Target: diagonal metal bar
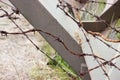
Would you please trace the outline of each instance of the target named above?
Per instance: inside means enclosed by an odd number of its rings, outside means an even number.
[[[73,21],[68,17],[60,10],[56,8],[56,6],[58,2],[59,1],[55,0],[52,2],[49,0],[14,0],[10,0],[20,11],[33,26],[37,29],[41,29],[54,35],[57,36],[64,41],[68,48],[76,53],[80,53],[79,54],[83,52],[86,53],[91,53],[91,52],[88,45],[85,41],[83,33],[80,31],[76,23]],[[89,69],[90,69],[97,65],[98,65],[94,59],[92,58],[94,57],[87,57],[89,58],[81,57],[81,58],[77,56],[73,55],[64,48],[59,42],[47,35],[43,33],[41,33],[44,38],[52,45],[52,47],[56,49],[59,53],[69,64],[77,73],[78,74],[82,71],[87,71],[89,67]],[[115,55],[116,55],[114,50],[109,49],[108,47],[104,47],[105,45],[101,42],[98,40],[97,40],[90,36],[90,42],[93,48],[93,50],[95,50],[96,55],[101,56],[107,60],[108,60]],[[94,21],[96,22],[83,22],[84,25],[86,30],[100,31],[100,32],[104,30],[107,26],[103,24],[103,23],[99,21]],[[97,70],[93,70],[95,71],[89,73],[88,75],[84,76],[83,80],[95,80],[99,79],[101,80],[105,79],[105,78],[102,73],[103,73],[99,68]],[[81,39],[83,43],[82,45],[78,44],[77,39],[76,41],[75,35],[76,33],[80,35],[80,39]],[[116,48],[119,46],[117,44],[107,43]],[[100,17],[102,18],[108,22],[110,21],[105,17]],[[104,12],[102,16],[105,15],[106,15],[107,11],[105,12]],[[111,10],[112,8],[113,7],[108,8]],[[111,17],[112,16],[107,16],[110,17],[109,19],[111,19]],[[97,74],[101,73],[100,75]],[[117,19],[117,18],[118,17],[114,18]],[[117,13],[116,11],[115,13]],[[111,14],[110,12],[109,14]],[[110,54],[107,54],[108,53]]]
[[[20,11],[26,18],[36,29],[40,29],[44,31],[48,32],[54,35],[59,37],[67,46],[70,50],[76,53],[82,54],[82,50],[81,48],[75,39],[74,35],[76,32],[79,33],[81,32],[78,29],[78,27],[74,21],[73,21],[68,17],[60,10],[56,8],[56,6],[58,2],[59,1],[55,0],[51,3],[51,1],[49,0],[17,0],[10,0]],[[72,68],[79,74],[79,73],[84,66],[82,65],[86,65],[86,63],[84,57],[79,57],[72,54],[65,49],[62,44],[58,42],[58,41],[43,33],[41,33],[44,38],[51,44],[53,48],[55,48],[62,57],[63,59],[67,61]],[[89,74],[82,79],[86,80],[90,80],[90,78]],[[87,71],[87,66],[85,66],[84,70]],[[53,4],[54,2],[54,6]]]
[[[115,0],[114,3],[113,3],[114,5],[111,6],[110,8],[106,8],[105,10],[100,17],[108,23],[110,24],[110,23],[113,23],[115,20],[118,20],[118,18],[120,18],[119,8],[120,9],[120,0],[117,0],[117,1]],[[108,3],[113,0],[108,0]],[[116,2],[115,1],[116,1]]]
[[[107,0],[107,3],[110,3],[114,5],[108,5],[110,4],[106,5],[106,6],[105,10],[103,12],[100,17],[102,19],[109,24],[114,24],[114,22],[120,18],[119,10],[120,8],[120,0]],[[108,26],[106,25],[101,21],[91,21],[93,22],[89,21],[83,21],[84,27],[86,30],[96,31],[101,32],[105,30]]]

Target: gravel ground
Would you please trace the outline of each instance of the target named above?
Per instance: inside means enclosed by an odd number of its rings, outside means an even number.
[[[46,60],[45,62],[46,57],[33,46],[29,40],[28,41],[24,35],[13,35],[1,36],[0,34],[0,80],[51,80],[56,80],[56,76],[54,76],[49,75],[55,71],[53,70],[47,66],[46,65]],[[6,18],[8,17],[3,17],[5,18],[0,18],[0,30],[4,30],[10,32],[18,32],[19,30],[15,25],[11,23],[11,21]],[[44,39],[37,33],[28,33],[30,34],[26,34],[34,41],[34,43],[38,44],[39,48],[40,46],[41,48],[44,43]],[[33,28],[20,14],[20,19],[16,20],[16,23],[24,30],[32,29]],[[8,12],[10,12],[10,8],[0,3],[0,6],[4,7]],[[2,14],[1,10],[0,12],[0,16]]]

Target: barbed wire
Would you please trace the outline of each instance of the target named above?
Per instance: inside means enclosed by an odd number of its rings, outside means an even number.
[[[94,36],[98,36],[105,40],[106,41],[110,42],[119,43],[120,41],[120,40],[116,40],[110,39],[101,34],[102,33],[96,32],[88,31],[88,33]]]
[[[21,34],[25,36],[33,45],[36,49],[42,53],[53,62],[53,63],[58,64],[59,67],[70,77],[74,79],[75,78],[71,73],[67,71],[61,66],[59,62],[51,58],[48,54],[48,53],[40,49],[29,37],[26,33],[31,32],[39,31],[40,33],[40,31],[49,35],[55,38],[57,38],[55,36],[50,34],[50,33],[40,30],[34,30],[34,29],[26,31],[25,33],[22,29],[23,28],[19,28],[21,27],[14,21],[17,19],[18,19],[20,18],[12,15],[16,14],[19,15],[20,14],[18,9],[15,9],[11,8],[11,9],[13,12],[9,14],[6,10],[1,7],[0,6],[0,11],[3,11],[4,13],[4,14],[0,16],[0,18],[7,17],[10,21],[11,19],[11,21],[21,32],[20,33],[18,32],[14,33],[16,32],[10,33],[12,32],[0,31],[1,35],[2,36],[6,36],[6,38],[8,34],[17,35],[17,34]],[[19,73],[16,68],[16,67],[12,62],[13,67],[14,67],[19,78],[20,78]],[[5,4],[10,5],[6,3],[2,1],[0,1],[1,2]],[[61,41],[59,39],[58,37],[58,41]],[[12,6],[8,6],[10,7]]]
[[[87,70],[89,71],[81,72],[80,72],[78,76],[83,77],[87,74],[96,69],[101,68],[101,69],[106,77],[107,77],[108,80],[111,80],[108,73],[106,71],[103,67],[105,67],[107,65],[111,67],[114,67],[120,71],[120,68],[114,63],[112,61],[120,57],[120,55],[118,55],[114,57],[109,60],[107,60],[101,57],[97,56],[94,52],[92,45],[91,45],[89,37],[88,38],[87,34],[91,34],[93,37],[97,39],[103,43],[108,47],[114,50],[119,53],[120,53],[120,51],[116,49],[110,45],[106,42],[105,41],[116,43],[119,43],[120,41],[120,40],[115,40],[109,39],[100,33],[98,32],[86,31],[84,30],[84,26],[81,22],[77,20],[72,16],[70,16],[72,15],[65,10],[65,9],[67,6],[62,4],[61,6],[61,2],[59,0],[59,4],[56,6],[59,8],[66,14],[66,16],[70,17],[78,26],[80,30],[81,30],[84,35],[85,39],[88,44],[91,51],[91,53],[76,53],[68,48],[68,47],[64,41],[57,36],[54,35],[48,32],[38,29],[32,29],[24,31],[15,21],[17,19],[19,19],[19,17],[14,17],[13,15],[15,14],[16,15],[20,14],[19,10],[15,9],[12,8],[13,13],[8,13],[6,10],[1,7],[0,6],[0,11],[2,11],[5,13],[2,15],[0,15],[0,18],[5,17],[6,17],[10,20],[11,20],[12,24],[13,22],[14,24],[21,32],[10,32],[2,30],[0,30],[0,32],[1,36],[5,36],[7,37],[9,35],[24,35],[33,45],[34,46],[35,46],[37,50],[41,52],[45,55],[52,61],[59,64],[60,63],[50,57],[47,53],[43,51],[31,40],[27,34],[28,33],[32,33],[30,32],[35,33],[36,31],[42,33],[43,33],[48,35],[57,41],[62,44],[65,49],[72,54],[80,57],[92,57],[96,60],[99,65],[94,67],[90,69]],[[98,16],[86,10],[79,9],[71,6],[73,8],[77,10],[78,11],[86,12],[87,13],[91,15],[102,22],[113,30],[117,32],[118,33],[120,33],[119,29],[118,31],[115,27],[113,27]],[[100,3],[104,4],[115,5],[113,4],[104,2],[90,1],[88,2],[95,3]],[[74,77],[60,65],[58,66],[71,77]],[[120,5],[116,5],[114,6],[118,6]]]
[[[103,4],[107,5],[106,4],[108,5],[111,5],[114,6],[112,5],[116,6],[120,6],[120,5],[112,3],[110,3],[103,1],[94,1],[96,0],[92,1],[94,0],[89,0],[88,3],[92,3]]]
[[[82,22],[78,21],[68,13],[65,9],[67,6],[67,5],[60,4],[63,3],[59,0],[59,3],[61,3],[56,6],[58,7],[69,17],[75,22],[76,22],[83,33],[86,40],[88,44],[90,49],[91,49],[92,54],[94,54],[94,51],[91,45],[89,38],[87,37],[85,32],[84,31],[84,25],[80,23]],[[119,70],[120,70],[119,67],[118,67],[114,64],[110,62],[112,62],[112,60],[113,60],[119,57],[119,56],[113,58],[109,61],[104,62],[104,63],[100,61],[93,56],[99,65],[100,66],[97,66],[89,70],[84,73],[85,72],[80,73],[80,77],[82,77],[86,75],[88,73],[93,70],[95,70],[95,69],[100,67],[104,74],[107,78],[109,80],[110,80],[110,78],[108,74],[103,67],[104,66],[107,64],[108,65],[110,63],[112,64],[108,66],[113,66]],[[120,40],[115,40],[109,39],[105,37],[103,37],[105,36],[98,32],[87,31],[87,33],[92,35],[94,37],[99,40],[107,46],[112,49],[115,50],[115,51],[120,53],[120,51],[116,49],[104,41],[112,42],[117,43],[115,42],[120,42]],[[115,27],[113,27],[104,20],[98,16],[94,14],[93,14],[90,12],[86,10],[84,10],[80,8],[80,9],[72,6],[70,7],[78,11],[79,12],[80,11],[85,12],[91,15],[97,19],[98,20],[99,20],[109,27],[113,30],[119,33],[120,33],[119,29],[118,31]],[[104,39],[105,41],[102,40],[95,36],[98,36]],[[69,4],[70,6],[70,4],[64,1],[64,3]],[[104,3],[105,5],[105,2],[97,2],[100,3]],[[107,4],[113,5],[114,4],[106,3]],[[92,2],[94,2],[93,0]],[[95,3],[97,3],[96,1]]]

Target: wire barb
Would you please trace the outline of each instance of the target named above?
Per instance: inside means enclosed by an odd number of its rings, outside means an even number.
[[[89,47],[91,51],[91,53],[76,53],[68,48],[68,47],[64,41],[60,38],[59,37],[52,34],[46,31],[38,29],[32,29],[24,31],[16,22],[15,20],[20,18],[19,17],[15,17],[13,16],[14,14],[19,15],[20,13],[18,9],[15,9],[11,8],[11,9],[13,12],[9,14],[8,12],[1,7],[0,6],[0,11],[3,11],[4,13],[4,14],[0,16],[0,18],[7,17],[8,17],[9,21],[10,19],[11,21],[21,32],[9,32],[1,30],[0,31],[1,36],[16,35],[24,35],[33,45],[37,50],[41,52],[45,55],[56,64],[57,62],[58,64],[60,63],[50,57],[47,53],[40,49],[39,46],[38,46],[32,41],[27,34],[28,33],[34,32],[33,33],[35,34],[36,31],[42,33],[43,33],[51,37],[61,44],[62,44],[62,45],[70,54],[80,57],[93,57],[98,64],[98,65],[90,69],[87,70],[89,71],[81,72],[80,72],[78,76],[82,77],[85,76],[85,75],[90,73],[90,72],[99,68],[103,71],[104,75],[106,76],[108,80],[110,80],[109,74],[107,72],[104,68],[106,65],[112,67],[113,67],[119,70],[120,72],[120,67],[118,67],[114,62],[113,64],[113,60],[120,58],[120,55],[114,57],[109,60],[104,59],[103,57],[98,57],[100,56],[96,55],[93,49],[93,47],[90,42],[90,40],[88,34],[90,34],[98,40],[105,44],[105,45],[111,49],[112,49],[117,52],[120,53],[120,51],[116,49],[109,44],[107,43],[108,42],[118,43],[120,42],[120,40],[115,40],[109,39],[100,33],[98,32],[87,31],[87,33],[84,29],[84,25],[73,16],[71,16],[71,14],[64,9],[69,6],[67,5],[63,5],[61,1],[62,0],[58,0],[59,2],[59,4],[55,6],[59,8],[65,13],[65,15],[69,17],[77,24],[79,28],[82,32],[84,35],[85,39],[88,44]],[[85,12],[91,15],[96,18],[96,19],[101,21],[113,30],[117,32],[118,33],[120,33],[120,31],[113,27],[98,16],[86,10],[80,9],[82,8],[77,8],[70,5],[69,5],[70,7],[75,9],[76,11],[80,11]],[[78,1],[81,3],[90,3],[88,2],[94,3],[98,3],[114,5],[115,4],[112,4],[104,2],[100,2],[84,0],[75,0]],[[71,77],[72,77],[70,73],[64,69],[61,65],[58,66]],[[108,41],[106,43],[105,41],[106,41]],[[84,2],[81,2],[82,1]]]

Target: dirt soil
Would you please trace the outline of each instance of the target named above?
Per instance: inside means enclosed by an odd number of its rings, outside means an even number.
[[[46,65],[46,57],[32,45],[30,41],[23,35],[10,35],[4,36],[0,35],[0,80],[56,80],[56,75],[53,76],[52,73],[53,75],[54,70],[53,70],[47,66]],[[20,32],[20,30],[6,17],[2,18],[0,18],[0,31],[2,30],[10,32]],[[35,43],[41,48],[44,43],[44,39],[37,33],[31,33],[27,34],[31,39]],[[18,15],[20,16],[20,19],[16,20],[16,23],[24,30],[32,29],[33,27],[26,21],[22,15]],[[9,12],[11,11],[10,8],[5,5],[4,6],[1,2],[0,5],[1,6]],[[2,15],[4,13],[0,11],[0,15]],[[59,80],[58,78],[57,80]]]

